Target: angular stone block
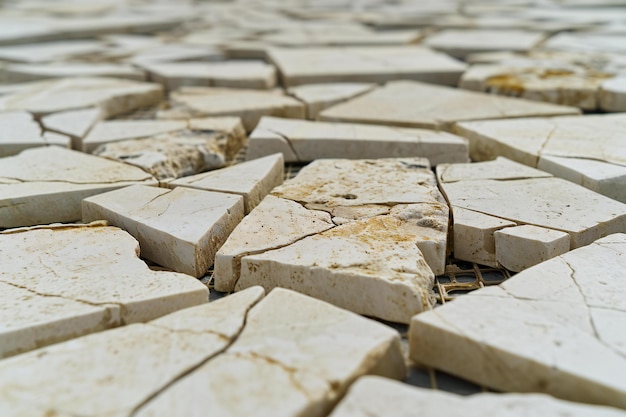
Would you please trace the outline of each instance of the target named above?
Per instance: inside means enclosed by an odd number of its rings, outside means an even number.
[[[529,225],[524,225],[515,227],[509,227],[494,232],[495,241],[496,257],[499,264],[512,271],[518,272],[557,256],[561,255],[569,251],[570,247],[570,239],[567,233],[555,230]]]
[[[68,138],[56,137],[51,137],[41,133],[41,129],[38,124],[28,112],[18,111],[0,113],[0,157],[3,157],[15,155],[26,149],[50,145],[57,145],[67,148],[71,145]]]
[[[72,110],[50,114],[41,118],[41,122],[47,131],[55,132],[69,136],[72,142],[72,149],[79,150],[83,150],[83,140],[91,129],[102,117],[102,112],[98,107],[76,110]]]
[[[320,112],[325,109],[339,103],[363,94],[375,88],[377,85],[370,83],[353,83],[346,82],[342,83],[333,83],[307,84],[289,88],[288,93],[306,104],[307,108],[307,119],[316,120]]]
[[[102,121],[96,124],[82,142],[81,151],[88,153],[93,153],[95,149],[102,145],[113,142],[131,139],[139,139],[184,129],[188,126],[186,121],[160,120],[114,120],[110,121]]]
[[[603,82],[599,91],[600,108],[605,111],[616,112],[626,112],[626,77],[616,77]]]
[[[15,64],[4,67],[0,72],[0,77],[4,77],[5,82],[24,82],[41,80],[53,78],[88,77],[105,77],[118,78],[139,81],[144,81],[146,78],[145,72],[128,65],[92,63],[59,62],[61,63],[49,63],[45,65],[37,64]]]
[[[236,195],[196,190],[180,187],[171,190],[162,188],[143,186],[133,186],[83,199],[82,206],[83,221],[106,220],[111,224],[122,228],[127,231],[139,241],[144,257],[160,265],[197,277],[202,277],[213,263],[215,254],[244,215],[243,198]]]
[[[0,297],[2,301],[0,311],[0,358],[125,324],[147,321],[179,309],[203,303],[208,300],[207,288],[191,276],[169,272],[153,272],[139,258],[138,242],[125,232],[113,227],[73,225],[59,225],[0,232],[0,257],[4,260],[0,273]]]

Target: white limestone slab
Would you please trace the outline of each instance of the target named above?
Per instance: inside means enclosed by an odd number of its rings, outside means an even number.
[[[433,166],[442,163],[465,162],[469,160],[466,140],[447,133],[420,129],[398,128],[350,123],[334,123],[275,118],[265,116],[250,135],[245,159],[253,159],[276,152],[282,152],[287,162],[306,162],[326,158],[341,158],[356,159],[402,157],[422,157],[428,159]]]
[[[150,83],[143,83],[130,80],[108,78],[87,77],[83,78],[68,78],[56,80],[42,81],[34,84],[30,87],[8,95],[0,96],[0,111],[19,110],[26,110],[38,116],[63,111],[92,107],[98,107],[102,109],[104,118],[160,103],[163,97],[162,86]]]
[[[174,104],[180,106],[183,110],[182,115],[195,117],[218,116],[235,116],[240,117],[245,128],[250,133],[263,115],[289,118],[304,119],[306,110],[304,104],[296,99],[272,92],[237,89],[209,88],[193,87],[183,89],[171,94],[171,99]]]
[[[198,278],[203,276],[214,261],[215,254],[244,215],[243,198],[236,195],[197,190],[181,187],[172,190],[161,188],[137,185],[94,196],[82,201],[82,221],[106,220],[111,224],[127,231],[137,239],[141,245],[144,257],[158,264]]]
[[[102,113],[99,108],[94,107],[78,110],[73,110],[55,113],[45,116],[41,118],[41,123],[47,131],[51,131],[70,136],[72,140],[72,148],[76,150],[82,150],[82,146],[83,140],[92,127],[101,119]]]
[[[626,124],[626,116],[622,114],[606,114],[569,117],[541,118],[529,118],[517,120],[472,122],[459,123],[455,131],[469,140],[470,146],[470,155],[473,160],[481,161],[503,156],[530,166],[539,168],[608,196],[624,202],[622,178],[626,164],[626,143],[621,131]]]
[[[0,159],[0,228],[6,228],[58,222],[72,222],[81,218],[80,203],[86,197],[134,184],[156,184],[156,180],[139,168],[55,146],[25,150],[17,155]]]
[[[184,129],[188,126],[186,121],[169,120],[113,120],[109,121],[102,121],[96,124],[82,142],[82,146],[81,151],[91,153],[99,146],[107,143],[129,139],[136,139],[143,138]]]
[[[245,162],[221,169],[181,178],[168,183],[168,188],[185,187],[202,190],[228,193],[241,195],[244,200],[245,213],[247,214],[258,205],[273,188],[283,183],[284,174],[284,159],[282,154],[277,153],[251,161]]]
[[[217,255],[214,274],[215,288],[221,291],[239,290],[254,285],[289,288],[357,312],[394,321],[405,322],[415,313],[431,307],[433,300],[431,290],[435,274],[444,273],[447,243],[448,207],[438,190],[425,160],[416,158],[368,160],[318,160],[302,169],[298,175],[275,189],[234,231]]]
[[[230,60],[222,62],[166,62],[152,63],[145,65],[152,81],[162,84],[165,90],[172,91],[184,86],[194,86],[263,89],[269,89],[276,86],[276,71],[274,67],[261,61]]]
[[[185,373],[193,370],[205,362],[219,355],[235,340],[243,329],[248,312],[263,296],[263,290],[257,287],[213,302],[175,312],[149,322],[135,324],[83,337],[0,362],[1,375],[0,412],[4,415],[23,415],[40,416],[61,411],[65,413],[84,415],[129,415],[137,408],[167,387]]]
[[[329,121],[354,122],[434,129],[443,129],[450,130],[456,122],[473,120],[528,117],[533,116],[550,116],[579,114],[580,110],[576,108],[484,94],[410,81],[395,81],[364,95],[324,110],[320,115],[320,120]]]
[[[559,33],[551,37],[541,45],[543,49],[549,50],[564,51],[594,53],[612,53],[621,54],[626,52],[626,46],[624,43],[624,37],[600,33],[599,34],[582,32],[580,33]]]
[[[0,232],[0,254],[4,260],[0,275],[2,306],[0,310],[0,358],[125,324],[147,321],[179,309],[203,303],[208,300],[207,288],[192,277],[177,273],[152,271],[138,258],[139,248],[137,241],[120,229],[98,225],[61,225]]]
[[[430,312],[423,313],[413,318],[409,332],[410,344],[410,357],[416,362],[434,367],[500,391],[531,392],[544,392],[559,398],[594,404],[601,404],[626,409],[626,341],[623,333],[618,330],[626,325],[625,302],[626,288],[622,273],[626,265],[626,234],[615,234],[525,270],[501,284],[474,291]]]
[[[90,40],[68,40],[64,41],[50,42],[20,45],[0,46],[0,59],[13,62],[36,63],[41,63],[64,59],[101,51],[105,50],[105,45],[98,41]]]
[[[366,417],[377,416],[400,417],[411,417],[417,414],[426,417],[436,417],[442,415],[453,417],[480,417],[485,415],[514,416],[537,415],[558,415],[576,417],[619,417],[625,415],[623,411],[608,407],[585,405],[556,399],[547,395],[535,394],[502,394],[484,393],[468,396],[456,395],[445,391],[419,388],[388,379],[372,376],[363,376],[352,385],[347,395],[332,412],[329,417]]]
[[[567,232],[570,236],[570,245],[572,249],[586,245],[601,237],[626,230],[626,205],[567,181],[552,177],[519,177],[513,173],[512,178],[486,178],[485,169],[480,166],[487,163],[493,169],[500,165],[505,173],[509,162],[502,158],[494,161],[460,165],[465,174],[465,179],[447,182],[440,176],[449,168],[444,164],[437,167],[438,177],[441,187],[453,209],[458,207],[478,212],[514,222],[520,225],[527,224]]]
[[[219,49],[210,46],[192,45],[176,42],[169,43],[156,43],[147,47],[143,47],[133,53],[129,58],[129,62],[142,68],[154,63],[165,62],[194,61],[217,61],[225,58],[223,54]]]
[[[225,139],[218,139],[218,142],[223,149],[225,154],[227,163],[231,163],[236,159],[240,152],[247,142],[247,134],[240,117],[219,116],[215,117],[193,118],[188,120],[189,129],[203,133],[220,132],[227,136]]]
[[[514,51],[519,52],[528,51],[539,43],[545,38],[545,34],[536,32],[517,30],[490,30],[486,29],[478,30],[464,30],[448,29],[436,33],[427,37],[423,43],[428,46],[435,49],[459,58],[463,58],[470,53],[504,51]]]
[[[222,416],[267,415],[278,417],[291,417],[302,416],[321,417],[328,414],[353,381],[364,374],[374,374],[396,379],[403,378],[406,371],[401,352],[398,332],[385,326],[322,302],[287,290],[275,289],[250,311],[243,331],[237,340],[227,351],[180,379],[166,390],[138,410],[136,417],[182,415],[193,417],[209,414]]]
[[[626,112],[626,77],[616,77],[605,81],[601,85],[599,92],[599,96],[600,108],[605,111],[612,112]]]
[[[568,252],[570,248],[570,239],[567,233],[530,225],[524,225],[515,227],[508,227],[494,232],[496,254],[496,258],[499,264],[512,271],[518,272],[545,261]]]
[[[40,80],[52,78],[75,77],[109,77],[141,81],[145,80],[145,73],[131,66],[116,64],[94,63],[75,63],[48,63],[44,65],[35,63],[27,64],[17,64],[9,65],[1,69],[0,74],[0,78],[4,78],[5,82],[24,82]]]
[[[283,83],[288,87],[305,84],[328,82],[359,82],[382,83],[400,78],[455,86],[461,74],[465,69],[466,65],[445,55],[426,48],[415,46],[385,46],[383,47],[360,47],[306,48],[302,49],[288,48],[273,48],[268,51],[269,58],[277,66]]]
[[[67,147],[68,143],[63,141],[53,140],[48,140],[54,138],[47,138],[42,134],[41,129],[30,113],[22,111],[12,111],[0,113],[0,157],[5,157],[15,155],[26,149],[54,144]]]
[[[306,104],[307,108],[307,118],[315,121],[321,111],[331,106],[363,94],[375,88],[376,84],[368,83],[344,82],[342,83],[333,83],[307,84],[289,88],[288,93]]]
[[[349,29],[329,30],[326,28],[319,28],[322,30],[301,30],[295,28],[267,34],[260,37],[261,41],[277,46],[306,48],[314,46],[393,46],[413,44],[418,42],[423,35],[420,31],[413,30],[377,31],[364,29],[355,30],[351,26]]]

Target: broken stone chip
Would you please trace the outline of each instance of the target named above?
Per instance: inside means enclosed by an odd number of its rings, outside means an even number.
[[[144,138],[187,128],[187,121],[161,120],[112,120],[110,121],[102,121],[96,124],[82,142],[81,151],[88,153],[92,153],[100,146],[108,143],[132,139]]]
[[[82,221],[106,220],[111,224],[127,231],[138,240],[142,248],[142,255],[155,263],[198,278],[203,276],[213,263],[215,254],[244,215],[243,197],[236,195],[196,190],[179,186],[173,190],[161,188],[137,185],[94,196],[82,201]]]
[[[57,137],[52,137],[42,134],[41,129],[38,124],[28,112],[18,111],[0,113],[0,157],[3,157],[15,155],[26,149],[50,145],[56,145],[67,148],[71,145],[69,138]]]
[[[366,47],[339,47],[291,48],[271,48],[268,52],[269,58],[278,68],[283,83],[289,87],[304,84],[338,82],[358,82],[381,83],[402,78],[452,86],[456,84],[466,65],[446,55],[418,46],[368,46]]]
[[[282,153],[278,153],[254,160],[241,163],[225,168],[182,178],[170,182],[166,185],[171,188],[178,187],[185,187],[202,190],[236,194],[241,195],[244,199],[244,206],[246,215],[258,205],[273,188],[283,183],[284,175],[284,161]]]
[[[442,163],[465,162],[469,161],[466,141],[452,134],[419,129],[399,128],[350,123],[334,123],[275,118],[264,116],[250,136],[245,158],[250,160],[276,152],[282,152],[287,162],[305,162],[326,158],[345,158],[352,159],[402,157],[423,157],[428,159],[433,166]]]
[[[306,118],[306,109],[303,103],[295,99],[273,91],[260,91],[241,89],[211,88],[203,87],[185,87],[171,94],[170,98],[174,107],[165,114],[160,113],[160,117],[175,118],[201,117],[212,116],[236,116],[241,118],[246,131],[252,131],[262,116],[271,116],[301,119]]]
[[[276,287],[289,288],[313,296],[359,313],[399,322],[407,322],[413,314],[431,307],[433,300],[431,290],[435,274],[443,273],[446,259],[448,207],[438,190],[426,160],[415,158],[369,160],[318,160],[307,166],[293,179],[274,189],[268,197],[240,223],[216,256],[214,276],[215,288],[221,291],[239,290],[254,285],[261,285],[268,289]]]
[[[343,83],[331,83],[309,84],[289,88],[288,93],[306,104],[307,108],[307,118],[315,121],[321,111],[331,106],[348,100],[372,90],[376,87],[376,84],[370,83],[353,83],[345,82]]]
[[[91,78],[65,78],[34,83],[29,87],[12,94],[0,96],[0,111],[17,110],[25,110],[39,116],[62,111],[72,110],[95,106],[101,108],[103,113],[102,117],[107,118],[143,107],[155,105],[161,102],[163,98],[163,92],[160,85],[121,79],[89,77]]]
[[[361,96],[322,111],[320,119],[326,121],[354,122],[434,129],[451,130],[456,122],[474,120],[513,118],[536,116],[576,115],[581,111],[577,108],[485,94],[411,81],[394,81]]]
[[[117,326],[150,320],[179,309],[203,303],[208,300],[208,289],[193,277],[177,273],[152,271],[138,258],[139,248],[137,241],[124,231],[114,227],[75,225],[59,225],[0,232],[0,258],[4,259],[0,274],[0,296],[3,300],[0,309],[0,358]]]
[[[557,256],[568,252],[570,248],[570,239],[568,234],[563,232],[530,225],[522,225],[524,226],[508,227],[494,232],[496,255],[498,263],[509,270],[519,272],[530,267]]]
[[[417,315],[412,320],[409,334],[411,359],[418,363],[431,366],[499,391],[530,392],[544,392],[563,399],[626,409],[626,342],[623,330],[626,325],[626,287],[622,274],[626,266],[626,234],[614,234],[523,271],[498,286],[491,286],[467,294],[434,310]]]
[[[504,415],[509,416],[542,415],[581,417],[624,417],[626,413],[615,408],[587,405],[559,400],[549,396],[540,394],[502,394],[484,393],[468,396],[462,396],[442,391],[414,387],[407,384],[375,376],[363,376],[352,385],[347,395],[332,412],[329,417],[369,417],[376,416],[399,417],[409,417],[417,415],[425,417],[437,417],[443,415],[451,417],[480,417],[486,415]]]
[[[243,329],[248,312],[263,296],[263,289],[256,287],[223,299],[178,311],[146,323],[138,323],[94,334],[52,346],[0,362],[0,388],[0,414],[42,416],[63,409],[65,413],[92,416],[101,414],[108,415],[131,415],[132,411],[158,394],[179,377],[218,356],[235,341]],[[62,384],[57,378],[60,373],[64,375]],[[82,389],[67,389],[73,386]]]
[[[58,222],[71,222],[81,219],[80,202],[86,197],[134,184],[156,184],[156,180],[149,174],[138,168],[121,163],[55,146],[26,149],[17,155],[0,159],[0,228],[8,228]]]
[[[623,185],[626,174],[626,142],[621,132],[626,123],[626,115],[620,114],[610,115],[591,115],[568,117],[540,118],[528,118],[517,120],[503,120],[459,123],[455,132],[469,139],[471,159],[478,161],[491,160],[499,155],[545,171],[578,184],[619,201],[626,202],[626,189]]]

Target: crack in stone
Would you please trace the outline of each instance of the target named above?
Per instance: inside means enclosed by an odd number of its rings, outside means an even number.
[[[56,183],[78,185],[93,185],[95,186],[103,184],[133,183],[137,183],[140,182],[154,179],[154,177],[150,176],[145,178],[137,179],[125,179],[114,181],[106,181],[84,182],[80,182],[65,180],[50,180],[40,179],[24,180],[19,178],[13,177],[1,177],[0,179],[5,179],[17,181],[19,183]]]
[[[279,136],[286,141],[286,142],[290,149],[293,153],[298,161],[302,161],[302,160],[295,148],[292,142],[287,135],[284,134],[280,132],[270,128],[267,128],[268,131],[275,134]]]

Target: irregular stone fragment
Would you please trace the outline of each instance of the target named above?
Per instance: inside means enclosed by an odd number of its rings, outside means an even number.
[[[70,136],[72,143],[72,148],[76,150],[82,150],[83,139],[94,125],[101,119],[102,113],[98,107],[78,110],[73,110],[55,113],[45,116],[41,118],[41,123],[47,131],[51,131]]]
[[[484,94],[410,81],[394,81],[369,93],[327,109],[320,114],[320,119],[327,121],[355,122],[424,128],[450,130],[456,122],[472,120],[510,118],[537,116],[552,116],[572,114],[579,114],[580,110],[576,108]]]
[[[172,102],[180,107],[180,113],[177,118],[213,116],[237,116],[241,118],[246,131],[252,131],[263,115],[301,119],[305,118],[305,105],[298,100],[273,92],[269,92],[240,89],[207,88],[197,87],[188,87],[171,94]]]
[[[6,228],[58,222],[71,222],[81,219],[80,202],[86,197],[134,184],[156,184],[156,180],[139,168],[55,146],[25,150],[18,155],[0,159],[0,228]]]
[[[262,41],[276,46],[297,47],[304,49],[313,46],[394,46],[416,43],[422,36],[420,32],[414,30],[376,31],[366,28],[355,30],[352,28],[340,30],[329,30],[325,28],[321,28],[321,30],[300,30],[295,28],[291,30],[286,30],[275,33],[270,33],[261,37]]]
[[[455,86],[466,65],[443,54],[437,53],[429,49],[415,46],[386,46],[384,47],[360,47],[306,48],[302,49],[288,48],[271,48],[268,53],[270,60],[277,66],[283,83],[287,86],[327,82],[359,82],[382,83],[400,78]]]
[[[541,118],[529,118],[517,120],[470,122],[459,123],[456,129],[457,133],[469,139],[470,147],[470,155],[473,160],[481,161],[493,159],[497,156],[504,156],[532,167],[536,167],[626,203],[622,180],[626,172],[626,143],[622,131],[626,124],[626,116],[620,113],[610,115],[592,115],[569,117]]]
[[[429,46],[435,49],[449,54],[458,58],[463,58],[470,53],[500,51],[526,51],[532,48],[545,38],[544,34],[535,32],[515,30],[460,30],[448,29],[436,33],[427,37],[424,43]]]
[[[445,162],[468,162],[467,144],[463,139],[447,133],[420,129],[398,128],[349,123],[332,123],[263,117],[250,136],[245,159],[253,159],[275,152],[281,152],[285,157],[287,162],[306,162],[324,158],[346,158],[350,159],[404,157],[425,157],[434,165]]]
[[[377,416],[400,417],[411,417],[417,414],[426,417],[434,417],[444,415],[451,417],[480,417],[486,415],[504,415],[508,416],[543,415],[581,417],[623,417],[625,412],[612,408],[579,404],[555,399],[547,395],[533,394],[502,394],[484,393],[468,396],[462,396],[442,391],[420,388],[388,379],[372,376],[365,376],[356,381],[351,387],[347,395],[332,412],[329,417],[368,417]]]
[[[491,178],[485,175],[485,164],[494,170],[499,164],[503,173],[512,162],[502,158],[495,161],[458,165],[466,175],[462,180],[445,180],[445,174],[451,170],[447,165],[443,164],[437,167],[438,178],[441,186],[453,210],[457,207],[475,211],[521,224],[527,224],[567,232],[570,236],[570,248],[574,249],[588,244],[601,237],[626,230],[626,205],[567,181],[558,178],[547,177],[541,171],[535,170],[540,175],[520,177],[514,170],[508,176],[496,175]],[[521,166],[525,170],[532,169]]]
[[[474,291],[432,311],[413,317],[410,330],[410,357],[417,363],[428,365],[500,391],[531,392],[544,392],[559,398],[626,409],[626,340],[619,330],[626,326],[626,288],[622,273],[626,265],[626,234],[615,234],[525,270],[501,284]]]
[[[115,64],[73,63],[49,63],[45,65],[37,64],[15,64],[4,67],[0,73],[6,82],[23,82],[40,80],[52,78],[75,77],[109,77],[140,81],[146,80],[145,73],[142,71],[130,66]]]
[[[63,412],[69,414],[88,416],[109,415],[131,415],[134,410],[168,387],[182,375],[193,370],[205,362],[218,356],[235,341],[244,327],[247,313],[263,296],[263,290],[258,287],[213,302],[175,312],[146,323],[139,323],[75,339],[0,362],[1,373],[0,378],[0,414],[5,415],[18,415],[43,416]],[[62,381],[57,377],[64,374]],[[99,358],[94,361],[94,354]]]
[[[247,134],[240,117],[233,117],[223,116],[221,117],[214,117],[194,118],[188,120],[189,128],[194,131],[200,131],[204,133],[215,132],[221,132],[226,135],[225,142],[221,139],[219,142],[225,153],[227,163],[232,163],[238,155],[241,150],[247,143]]]
[[[0,111],[17,110],[25,110],[39,116],[57,112],[97,106],[102,109],[102,117],[107,118],[143,107],[159,104],[164,96],[160,85],[149,83],[144,83],[128,80],[109,78],[93,78],[69,78],[45,81],[34,83],[29,88],[20,90],[13,94],[0,96]]]
[[[245,328],[235,343],[225,352],[180,379],[137,411],[136,417],[182,415],[190,416],[213,415],[225,416],[266,415],[281,417],[309,416],[314,417],[326,416],[356,378],[365,374],[372,374],[398,379],[403,378],[406,371],[401,352],[398,332],[385,326],[322,302],[287,290],[275,289],[248,313]]]
[[[187,127],[187,121],[137,120],[114,120],[110,121],[103,121],[96,124],[82,142],[82,146],[81,151],[91,153],[101,145],[116,141],[120,141],[128,139],[135,139],[148,137],[183,129]]]
[[[307,108],[307,118],[315,121],[321,111],[327,108],[365,93],[373,89],[377,85],[370,83],[356,83],[344,82],[339,83],[307,84],[290,88],[288,93],[306,104]]]
[[[561,255],[569,251],[570,247],[570,242],[569,235],[563,232],[530,225],[522,225],[524,226],[510,227],[494,232],[495,241],[496,257],[499,264],[512,271],[518,272],[557,256]]]
[[[153,272],[138,258],[139,248],[137,241],[125,232],[113,227],[60,225],[49,227],[0,232],[0,257],[5,260],[0,271],[0,296],[2,300],[0,311],[0,358],[124,324],[147,321],[179,309],[203,303],[208,300],[207,288],[192,277],[171,272]],[[2,379],[8,374],[2,372]]]
[[[605,111],[614,112],[626,112],[626,77],[616,77],[603,82],[599,91],[600,108]]]
[[[181,186],[195,189],[228,193],[241,195],[244,199],[244,206],[246,215],[256,207],[274,187],[282,184],[284,176],[284,162],[283,155],[279,153],[270,155],[262,158],[237,164],[223,169],[181,178],[168,183],[168,187],[172,188]]]
[[[41,63],[65,59],[104,50],[106,46],[97,41],[91,40],[69,40],[64,41],[5,46],[0,47],[0,59],[5,61],[31,63]],[[46,65],[40,68],[48,67]]]
[[[0,157],[3,157],[15,155],[26,149],[50,145],[59,145],[67,148],[69,145],[69,140],[64,140],[60,138],[49,137],[42,134],[41,129],[38,124],[28,112],[18,111],[0,113]]]
[[[179,62],[151,63],[145,66],[150,74],[151,80],[160,83],[168,92],[184,86],[198,86],[236,88],[269,89],[276,85],[276,71],[274,67],[261,61],[245,61],[208,62]]]
[[[215,254],[244,215],[243,197],[228,194],[197,190],[181,187],[172,190],[138,185],[94,196],[83,200],[82,207],[83,221],[106,220],[111,224],[123,228],[136,238],[141,245],[144,257],[158,264],[198,278],[203,276],[213,263]]]

